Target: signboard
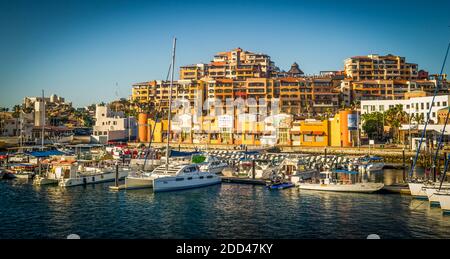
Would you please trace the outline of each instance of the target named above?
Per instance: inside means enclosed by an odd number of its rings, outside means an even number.
[[[182,115],[176,115],[174,119],[172,120],[171,125],[171,130],[174,131],[189,131],[192,127],[192,116],[188,114],[184,114]]]
[[[233,116],[229,115],[221,115],[217,117],[218,123],[218,127],[221,128],[233,128]]]
[[[357,130],[358,128],[358,115],[356,114],[348,114],[347,120],[348,130]]]
[[[369,140],[369,145],[374,145],[374,143],[375,145],[374,140]]]

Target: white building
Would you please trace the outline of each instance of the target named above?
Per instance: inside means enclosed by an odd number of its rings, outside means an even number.
[[[93,134],[91,139],[95,142],[101,143],[125,141],[132,140],[136,138],[137,132],[137,125],[136,121],[134,117],[126,117],[123,112],[114,112],[110,110],[107,106],[103,106],[97,105],[96,110],[95,118],[96,120],[95,125],[93,128]]]
[[[384,112],[397,105],[402,105],[404,111],[410,115],[418,116],[423,116],[423,119],[426,120],[428,112],[430,108],[432,102],[433,96],[428,96],[424,97],[414,97],[407,100],[361,100],[361,114],[376,112]],[[432,124],[437,123],[438,110],[449,106],[450,100],[450,95],[441,95],[435,97],[434,104],[431,111],[430,118],[430,123]]]

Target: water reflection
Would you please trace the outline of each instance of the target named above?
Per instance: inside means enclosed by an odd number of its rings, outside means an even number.
[[[443,216],[439,208],[430,208],[427,202],[411,199],[411,197],[394,194],[365,194],[322,192],[295,189],[271,190],[263,186],[225,184],[177,192],[153,193],[151,189],[116,191],[110,191],[107,184],[74,187],[63,189],[56,186],[43,186],[39,187],[10,181],[0,181],[0,191],[2,195],[0,202],[0,218],[11,218],[8,223],[0,225],[0,238],[65,238],[74,232],[84,238],[365,238],[370,234],[376,233],[383,238],[435,238],[450,237],[450,216]],[[402,177],[402,170],[386,170],[382,180],[386,183],[395,182]],[[380,173],[372,173],[370,177],[380,177]]]

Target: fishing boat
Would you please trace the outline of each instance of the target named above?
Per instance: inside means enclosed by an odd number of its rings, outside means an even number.
[[[42,179],[38,182],[36,184],[54,183],[55,180],[57,180],[59,186],[63,187],[67,187],[108,182],[114,181],[116,178],[116,169],[113,167],[93,167],[89,166],[87,167],[82,164],[76,162],[70,161],[65,162],[61,162],[53,166],[53,170],[47,173],[46,180]],[[125,178],[128,174],[130,170],[127,168],[118,168],[118,178],[121,179]]]
[[[327,170],[319,173],[324,177],[320,179],[318,183],[313,182],[311,183],[305,183],[301,182],[297,183],[299,189],[304,190],[328,191],[337,192],[349,192],[366,193],[370,193],[378,191],[384,187],[384,183],[360,182],[356,182],[356,179],[352,181],[351,176],[357,176],[359,173],[354,171],[338,170],[333,171]],[[349,179],[339,180],[331,176],[334,174],[339,174],[337,173],[348,175],[350,176]]]
[[[18,164],[14,164],[10,165],[11,170],[16,178],[18,179],[22,179],[26,180],[31,179],[35,176],[35,171],[36,165],[28,163],[16,163]]]
[[[201,187],[213,185],[221,183],[221,178],[214,173],[208,172],[202,172],[197,165],[193,164],[178,164],[174,165],[170,165],[168,169],[163,165],[158,167],[152,172],[150,177],[153,179],[152,185],[154,192],[171,191]]]

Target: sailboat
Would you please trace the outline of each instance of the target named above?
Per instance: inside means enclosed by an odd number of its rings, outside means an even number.
[[[221,178],[214,173],[201,171],[198,165],[187,163],[175,163],[169,164],[170,150],[170,141],[172,93],[175,61],[176,39],[174,37],[171,68],[171,79],[169,91],[170,93],[169,97],[168,124],[168,132],[166,149],[166,153],[164,158],[165,164],[158,167],[150,173],[146,172],[142,172],[128,176],[125,180],[125,188],[130,189],[145,188],[152,187],[154,192],[165,191],[170,191],[207,186],[221,183]]]
[[[442,187],[450,187],[450,183],[442,183],[445,179],[445,174],[448,164],[448,159],[445,166],[444,175],[439,183],[436,179],[436,164],[439,153],[440,148],[441,149],[443,138],[445,133],[445,129],[449,119],[450,111],[447,114],[443,129],[439,139],[435,154],[433,159],[434,177],[433,181],[426,181],[410,180],[408,184],[411,194],[415,198],[422,198],[429,199],[431,203],[437,203],[438,199],[436,195],[435,197],[436,189],[440,191]],[[410,172],[410,177],[412,177],[418,158],[429,121],[430,115],[435,102],[435,98],[438,92],[439,88],[439,79],[436,83],[436,87],[434,93],[427,115],[424,127],[412,166]],[[443,72],[446,62],[450,48],[450,42],[449,42],[445,56],[438,79],[440,78]]]

